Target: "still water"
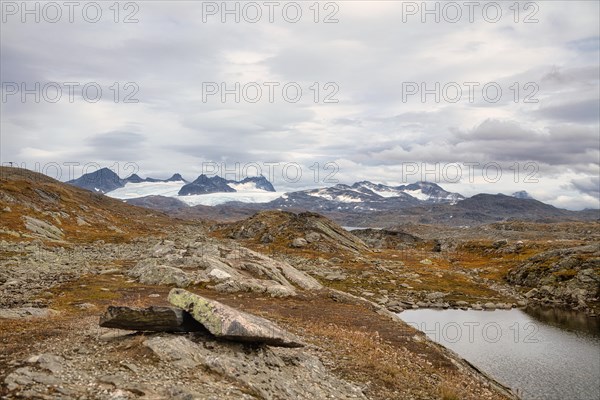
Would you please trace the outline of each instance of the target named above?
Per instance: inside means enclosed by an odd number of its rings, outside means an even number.
[[[517,310],[476,311],[419,309],[406,311],[398,314],[401,319],[427,334],[429,338],[451,349],[505,385],[510,387],[524,399],[557,400],[600,400],[600,327],[598,318],[590,318],[579,313],[550,310],[530,309],[525,311]]]

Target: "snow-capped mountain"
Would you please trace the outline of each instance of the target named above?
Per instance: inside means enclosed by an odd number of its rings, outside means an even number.
[[[209,177],[203,174],[191,183],[184,185],[179,192],[178,195],[182,196],[207,194],[212,193],[226,193],[237,192],[258,191],[275,192],[275,190],[271,183],[263,176],[255,177],[248,177],[240,181],[227,180],[218,176]]]
[[[180,182],[187,183],[180,174],[176,173],[169,178],[164,180],[152,178],[143,179],[135,173],[125,179],[121,179],[116,173],[108,168],[102,168],[102,169],[82,175],[81,177],[67,182],[69,184],[89,190],[106,194],[125,187],[128,184],[155,183]]]
[[[148,177],[143,181],[150,182],[183,182],[187,183],[187,182],[179,173],[175,173],[169,178],[165,180],[162,180]],[[125,179],[129,182],[131,182],[131,177]]]
[[[278,208],[302,208],[325,211],[371,211],[390,210],[430,204],[453,204],[465,198],[461,194],[448,192],[436,184],[428,182],[419,182],[410,185],[392,186],[377,184],[367,181],[362,181],[351,185],[340,184],[330,187],[288,193],[268,204]]]
[[[339,184],[334,186],[286,193],[277,193],[274,187],[264,176],[248,177],[240,181],[228,180],[218,176],[209,177],[203,174],[190,183],[179,174],[174,174],[169,179],[142,178],[136,173],[123,180],[107,167],[81,177],[68,183],[90,190],[103,193],[111,197],[126,200],[141,198],[149,196],[159,196],[178,199],[191,206],[198,205],[216,205],[228,202],[260,203],[273,208],[302,208],[314,210],[365,211],[390,210],[429,204],[453,204],[465,198],[461,194],[448,192],[435,183],[419,182],[407,185],[391,186],[365,181],[355,183],[351,185]]]
[[[396,186],[388,186],[381,184],[377,184],[367,181],[354,183],[353,188],[364,187],[383,197],[401,197],[408,195],[422,201],[429,203],[447,203],[454,204],[459,201],[464,199],[465,197],[458,193],[452,193],[445,190],[435,183],[422,181],[406,185]]]
[[[258,189],[270,192],[276,192],[276,191],[272,184],[262,175],[257,177],[248,177],[239,182],[229,181],[229,186],[230,186],[239,191],[242,190],[254,189]]]
[[[237,191],[228,185],[228,181],[218,176],[210,177],[203,174],[191,183],[190,183],[183,186],[178,193],[179,196],[196,195],[215,193],[237,192]]]
[[[137,175],[122,179],[112,171],[105,168],[81,177],[68,183],[142,206],[194,217],[221,218],[230,215],[250,215],[259,210],[284,209],[295,211],[313,211],[336,219],[344,224],[354,226],[381,226],[408,221],[419,223],[446,223],[454,225],[465,225],[486,223],[516,218],[538,220],[562,220],[572,218],[598,219],[598,210],[594,210],[582,217],[534,200],[524,191],[517,192],[510,196],[499,194],[477,194],[467,199],[458,193],[452,193],[432,182],[418,182],[406,185],[392,186],[365,181],[355,183],[351,185],[339,184],[334,186],[284,193],[276,191],[268,180],[262,176],[235,181],[202,175],[192,182],[188,182],[178,173],[167,179],[142,178]],[[214,207],[193,207],[189,206],[218,206]]]
[[[179,174],[174,174],[169,179],[142,178],[138,175],[134,174],[122,180],[117,174],[108,168],[104,168],[66,183],[96,192],[103,193],[110,197],[126,200],[137,199],[152,196],[158,196],[178,199],[190,206],[199,205],[211,206],[231,202],[254,203],[267,203],[279,197],[282,193],[277,193],[274,187],[264,176],[248,177],[240,181],[222,179],[218,176],[210,177],[202,175],[192,182],[188,182]]]

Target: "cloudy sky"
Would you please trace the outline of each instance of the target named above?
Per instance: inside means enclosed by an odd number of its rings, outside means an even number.
[[[464,194],[527,191],[537,199],[569,209],[599,208],[600,108],[599,1],[570,1],[504,2],[476,2],[472,7],[460,2],[414,2],[386,1],[289,2],[227,2],[226,10],[222,2],[156,1],[79,3],[71,8],[59,3],[28,2],[31,12],[22,9],[22,2],[2,1],[1,48],[1,161],[39,169],[63,180],[100,167],[110,167],[124,177],[135,171],[141,176],[166,177],[177,171],[190,181],[203,172],[219,171],[230,179],[255,174],[258,169],[281,191],[367,180],[389,184],[428,180]]]

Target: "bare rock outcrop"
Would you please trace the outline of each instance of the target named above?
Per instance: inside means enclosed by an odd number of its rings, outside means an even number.
[[[193,318],[202,324],[212,334],[217,337],[238,341],[256,343],[262,343],[276,346],[289,347],[300,347],[305,346],[298,337],[284,330],[269,320],[240,311],[221,303],[195,294],[182,289],[172,289],[168,298],[169,302],[175,306],[183,309],[191,314]]]
[[[532,301],[560,303],[574,308],[585,309],[593,303],[597,303],[600,296],[600,245],[593,244],[585,246],[552,250],[540,253],[530,258],[520,265],[512,269],[507,276],[508,282],[533,289],[528,291],[526,295]]]
[[[144,342],[162,361],[181,369],[195,369],[204,367],[215,373],[225,377],[248,388],[252,394],[261,399],[289,399],[293,400],[306,399],[366,399],[360,388],[336,377],[328,371],[317,357],[294,349],[267,347],[252,347],[243,344],[223,342],[197,342],[181,336],[166,336],[164,337],[154,337]]]
[[[165,265],[157,265],[150,263],[139,262],[134,268],[129,271],[129,275],[138,279],[139,282],[144,284],[159,285],[174,285],[178,287],[188,287],[192,282],[191,277],[184,271],[178,268]]]

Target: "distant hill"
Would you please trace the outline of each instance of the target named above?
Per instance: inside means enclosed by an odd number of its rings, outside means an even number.
[[[329,219],[318,214],[306,212],[297,214],[284,211],[263,211],[236,223],[224,225],[220,230],[223,235],[233,239],[248,240],[258,244],[262,244],[279,250],[289,248],[309,249],[336,254],[340,252],[353,252],[366,251],[367,247],[363,241]]]
[[[73,242],[91,242],[97,240],[117,242],[152,233],[171,223],[172,219],[162,213],[126,204],[121,201],[107,197],[97,192],[92,192],[61,182],[39,173],[20,168],[0,167],[0,239],[11,240],[23,240],[39,238],[43,240]],[[100,170],[96,176],[107,184],[114,181],[112,175]]]

